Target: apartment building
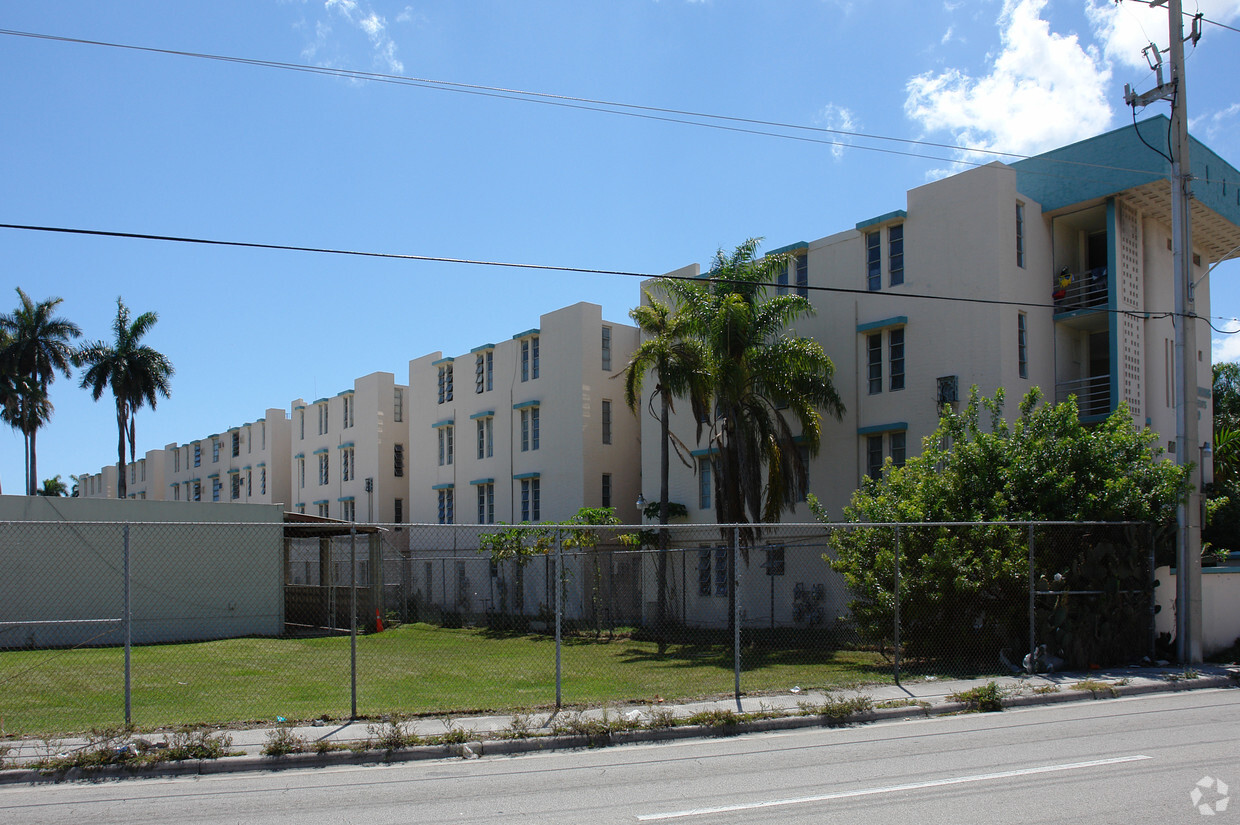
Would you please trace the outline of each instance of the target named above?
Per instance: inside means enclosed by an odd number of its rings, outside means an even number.
[[[409,362],[409,385],[412,397],[409,438],[409,512],[414,522],[448,524],[536,522],[567,519],[582,507],[614,507],[620,518],[630,524],[639,520],[635,505],[640,485],[637,420],[624,406],[621,373],[638,340],[634,326],[604,321],[600,305],[579,303],[541,315],[539,325],[496,342],[481,343],[464,354],[449,357],[438,351]]]
[[[1122,129],[1008,165],[995,162],[911,189],[900,207],[818,240],[791,243],[773,251],[791,253],[792,261],[774,289],[807,295],[817,314],[797,323],[796,333],[818,340],[836,365],[835,382],[847,408],[842,421],[824,420],[820,455],[810,463],[810,489],[837,519],[863,477],[879,473],[886,459],[901,465],[935,429],[941,404],[958,408],[974,384],[987,396],[1004,387],[1011,415],[1026,392],[1036,385],[1051,402],[1076,395],[1083,422],[1099,422],[1124,403],[1137,423],[1161,433],[1164,448],[1175,453],[1175,388],[1170,186],[1165,162],[1142,143],[1166,134],[1166,118],[1156,118]],[[1193,261],[1196,314],[1209,316],[1209,266],[1240,248],[1240,172],[1194,139]],[[714,520],[709,453],[698,450],[696,474],[673,463],[672,499],[688,506],[692,522]],[[1203,433],[1209,433],[1211,373],[1209,327],[1197,324],[1198,387],[1195,402]],[[658,477],[658,423],[643,417],[642,464],[648,487]],[[694,443],[694,425],[682,411],[673,429],[687,443]],[[809,509],[802,504],[786,521],[809,521]],[[699,276],[694,264],[669,274]],[[1198,445],[1190,445],[1192,461],[1202,461]]]
[[[163,499],[164,450],[148,450],[141,459],[126,463],[126,498],[133,500],[159,500]],[[116,498],[118,493],[118,484],[117,465],[102,467],[98,473],[77,475],[78,497],[87,498]]]
[[[406,447],[409,443],[409,423],[407,419],[408,387],[396,383],[392,373],[377,372],[355,379],[353,388],[307,403],[299,398],[292,402],[288,462],[291,485],[290,510],[349,521],[400,523],[409,521]]]
[[[163,450],[163,481],[160,487],[162,500],[225,503],[288,504],[291,499],[288,467],[290,423],[284,409],[268,408],[263,418],[181,444],[170,443]]]

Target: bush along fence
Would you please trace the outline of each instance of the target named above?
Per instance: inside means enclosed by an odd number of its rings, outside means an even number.
[[[0,736],[63,733],[114,725],[238,724],[410,714],[446,714],[689,700],[824,688],[926,676],[963,676],[1134,663],[1154,654],[1153,532],[1142,524],[1090,523],[707,525],[368,525],[301,519],[284,523],[156,523],[0,522],[0,556],[7,574],[0,588]]]

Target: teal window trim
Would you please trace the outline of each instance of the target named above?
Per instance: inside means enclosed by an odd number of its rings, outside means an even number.
[[[430,366],[437,367],[441,365],[454,363],[455,357],[446,357],[432,362]]]
[[[474,348],[469,351],[472,354],[483,352],[487,350],[494,350],[496,346],[494,343],[488,343]]]
[[[294,405],[292,408],[293,411],[304,410],[307,408],[307,404],[300,404],[298,405]]]
[[[325,504],[329,504],[329,499],[321,499],[323,500],[318,500],[311,502],[316,506]]]
[[[354,442],[351,441],[338,445],[337,449],[349,449],[354,447]]]
[[[541,402],[537,400],[521,402],[513,405],[513,410],[519,410],[528,408],[541,406]]]
[[[534,328],[518,333],[512,336],[512,339],[515,340],[540,334],[540,328]]]
[[[263,468],[267,467],[266,462],[259,462],[256,466],[259,468]]]
[[[515,480],[522,480],[540,478],[540,472],[527,472],[525,473],[515,474],[511,477]]]
[[[209,479],[219,479],[219,473],[212,473],[214,474],[210,474],[206,477]]]
[[[355,500],[355,497],[350,495],[351,496],[344,496],[337,499],[338,502],[353,501]]]
[[[324,447],[324,448],[317,449],[313,451],[313,454],[316,455],[324,454],[329,452],[329,448]]]
[[[859,324],[856,329],[857,333],[862,333],[892,327],[908,325],[908,316],[900,315],[876,321]]]
[[[292,457],[295,459],[303,459],[306,457],[305,456],[304,452],[296,454],[296,455]]]
[[[242,471],[246,471],[247,472],[251,470],[253,466],[249,465],[246,465],[241,468]]]
[[[454,483],[440,483],[432,486],[432,490],[438,491],[439,490],[449,490],[454,489],[455,485]]]
[[[354,389],[348,389],[337,394],[337,397],[348,395],[352,395],[356,393]]]
[[[803,241],[800,241],[772,250],[766,253],[767,256],[772,256],[787,253],[807,251],[809,246],[808,242]]]
[[[438,429],[442,427],[450,426],[454,425],[454,419],[444,419],[431,424],[432,429]]]
[[[718,450],[714,448],[705,448],[707,449],[702,449],[691,451],[691,457],[704,457],[718,454]]]
[[[484,478],[472,480],[468,483],[471,485],[477,485],[494,484],[494,477]]]
[[[857,428],[857,435],[861,436],[908,430],[908,426],[907,422],[892,422],[894,423],[875,425]]]
[[[328,403],[330,399],[327,397],[323,397],[313,402],[313,405],[324,404]]]
[[[476,420],[495,416],[495,410],[488,410],[477,413],[470,415],[470,420]]]
[[[894,211],[866,220],[856,223],[856,229],[860,231],[895,221],[908,219],[906,210],[894,210]]]

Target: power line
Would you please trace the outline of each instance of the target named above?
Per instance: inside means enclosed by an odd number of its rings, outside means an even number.
[[[311,253],[355,257],[507,268],[591,275],[608,275],[646,279],[660,278],[700,283],[710,279],[710,273],[700,276],[657,275],[633,271],[500,261],[454,257],[393,253],[214,239],[90,229],[0,223],[0,229],[137,240],[156,241],[223,247]],[[849,295],[875,295],[957,303],[1041,309],[1056,309],[1057,304],[971,297],[874,291],[867,289],[820,285],[801,286],[809,291]],[[1142,319],[1177,318],[1177,313],[1164,310],[1127,310],[1098,307],[1096,311]],[[1201,317],[1191,313],[1178,313],[1183,316]],[[770,287],[786,286],[773,283],[764,283]]]

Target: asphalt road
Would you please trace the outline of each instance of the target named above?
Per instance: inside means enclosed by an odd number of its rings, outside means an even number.
[[[849,728],[788,731],[728,738],[519,756],[168,779],[0,787],[0,823],[40,824],[243,823],[570,823],[574,825],[651,822],[710,823],[952,823],[985,822],[1155,823],[1240,821],[1240,744],[1240,689],[1202,691],[1054,705],[986,714],[891,722]],[[1195,808],[1191,792],[1205,778],[1224,781],[1235,805],[1227,809],[1215,783],[1199,788],[1198,804],[1216,811],[1208,820]]]

